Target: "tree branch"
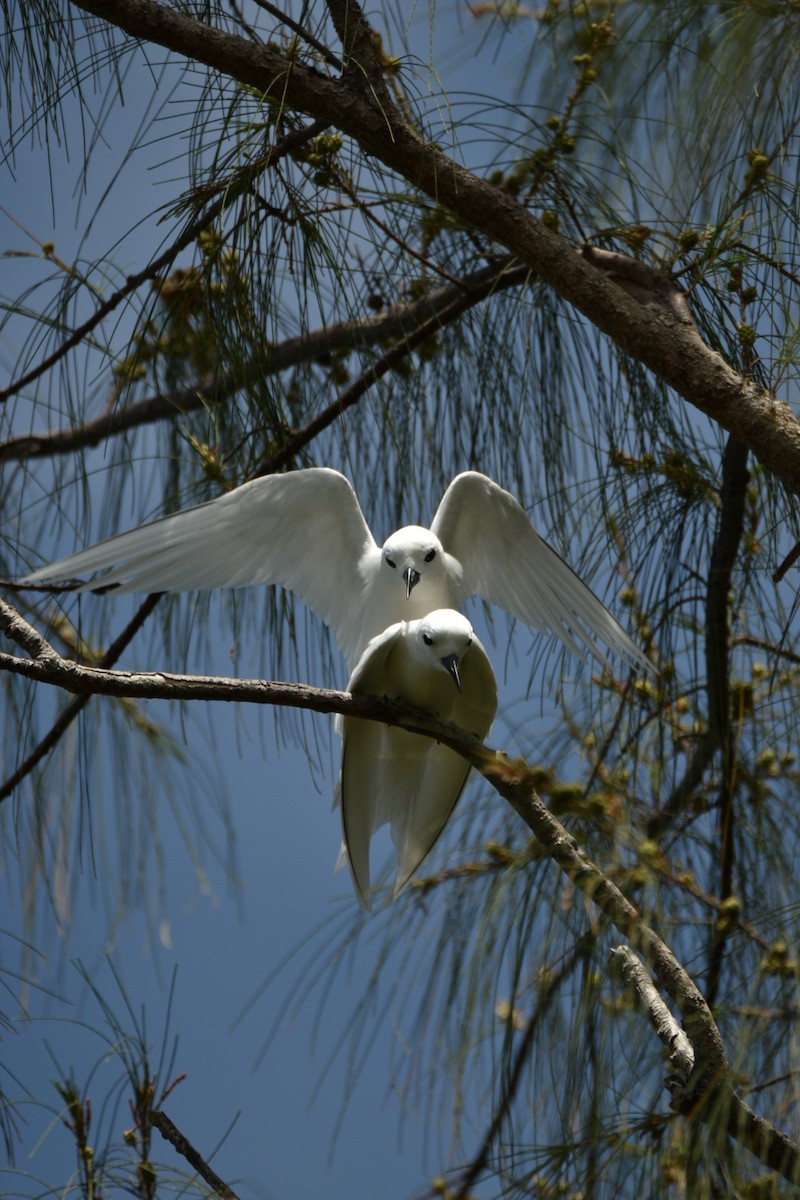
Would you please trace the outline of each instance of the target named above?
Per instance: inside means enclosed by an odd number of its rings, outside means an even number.
[[[26,758],[0,786],[0,803],[10,796],[19,784],[57,744],[60,739],[92,697],[90,692],[76,697],[66,705],[51,727]],[[103,668],[111,668],[142,626],[159,601],[161,593],[147,595],[130,622],[101,657],[98,665]]]
[[[354,67],[337,80],[271,50],[211,27],[150,0],[70,0],[77,7],[116,25],[133,37],[152,41],[280,99],[285,104],[336,126],[370,154],[467,223],[501,244],[620,346],[661,377],[674,390],[745,443],[790,491],[800,494],[800,424],[786,404],[778,401],[771,391],[742,376],[704,341],[682,305],[673,302],[679,290],[668,282],[670,301],[654,286],[635,298],[611,278],[602,259],[576,251],[508,194],[469,172],[413,129],[387,95],[376,54],[368,52],[363,18],[354,0],[335,0],[330,12],[347,39],[346,50]],[[355,67],[373,67],[368,80]],[[620,264],[615,257],[613,272],[619,276]]]
[[[524,283],[530,274],[529,268],[509,258],[497,262],[409,303],[365,320],[344,322],[288,339],[262,351],[257,362],[250,363],[237,373],[164,395],[155,395],[103,415],[90,422],[47,433],[23,435],[0,443],[0,460],[17,460],[52,456],[99,444],[102,440],[155,421],[174,418],[229,399],[257,372],[260,377],[277,374],[287,368],[331,354],[366,348],[391,339],[409,339],[425,323],[429,328],[422,340],[438,327],[449,323],[490,295]]]
[[[723,755],[723,794],[730,783],[731,772],[729,664],[730,652],[730,595],[732,576],[744,531],[747,486],[749,479],[747,447],[731,435],[724,450],[719,515],[711,556],[706,592],[705,613],[706,686],[708,701],[707,729],[697,747],[684,777],[674,789],[663,805],[650,819],[647,826],[648,837],[659,838],[684,809],[685,803],[700,785],[706,770],[721,747]],[[730,820],[722,819],[722,825],[727,847],[727,859],[730,869],[732,849]],[[727,811],[727,803],[721,794],[720,809]]]
[[[453,288],[445,289],[452,298],[447,306],[439,309],[410,332],[400,334],[398,340],[374,363],[368,366],[359,377],[326,408],[302,428],[287,436],[278,450],[270,456],[269,461],[257,474],[271,473],[284,467],[314,438],[360,400],[373,385],[443,327],[453,322],[466,311],[476,305],[496,288],[500,280],[492,274],[481,287],[474,289]],[[530,273],[526,267],[512,263],[506,268],[509,281],[520,282]]]
[[[217,1175],[206,1161],[169,1118],[161,1110],[155,1109],[149,1112],[150,1122],[202,1178],[222,1200],[238,1200],[237,1194]]]
[[[558,988],[570,976],[589,946],[596,941],[596,933],[590,929],[580,940],[567,961],[559,969],[543,972],[538,1003],[526,1025],[515,1055],[502,1096],[493,1113],[491,1121],[477,1153],[460,1174],[455,1191],[449,1193],[449,1200],[469,1200],[472,1189],[487,1166],[492,1149],[501,1129],[503,1122],[509,1113],[520,1084],[525,1066],[530,1056],[535,1037],[547,1012]]]
[[[695,1115],[702,1120],[720,1124],[731,1137],[743,1145],[768,1166],[796,1184],[800,1181],[800,1147],[754,1112],[732,1089],[728,1080],[723,1081],[717,1093],[699,1099],[691,1084],[696,1065],[693,1046],[668,1009],[651,980],[644,965],[628,946],[619,946],[612,950],[612,963],[636,998],[638,1005],[650,1021],[669,1054],[669,1060],[675,1074],[667,1079],[667,1087],[672,1096],[673,1107],[685,1116]]]
[[[167,250],[140,271],[128,276],[125,284],[97,307],[90,317],[74,330],[57,349],[24,375],[0,390],[0,404],[44,374],[74,348],[131,294],[143,284],[152,280],[172,265],[177,255],[191,244],[212,224],[231,201],[232,189],[226,188],[218,201],[190,223]],[[264,155],[257,165],[250,168],[249,174],[256,176],[327,128],[327,121],[316,121],[311,125],[288,134],[274,147]],[[18,453],[10,457],[20,458],[25,455]],[[0,460],[4,457],[0,445]]]
[[[685,1085],[688,1081],[695,1063],[694,1051],[688,1038],[669,1010],[652,981],[644,965],[635,953],[627,946],[612,947],[610,958],[612,969],[620,975],[626,986],[634,996],[638,1006],[649,1019],[668,1054],[670,1065]]]
[[[727,441],[724,453],[719,517],[710,561],[706,601],[706,662],[709,730],[717,745],[725,746],[729,740],[730,722],[729,670],[730,598],[732,576],[744,531],[747,486],[749,479],[747,448],[731,435]]]

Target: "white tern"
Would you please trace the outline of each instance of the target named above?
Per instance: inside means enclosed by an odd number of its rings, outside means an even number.
[[[465,784],[471,767],[460,755],[429,738],[376,722],[349,716],[342,721],[343,745],[340,790],[344,844],[340,862],[347,858],[358,897],[364,907],[370,908],[370,836],[388,822],[399,859],[393,897],[402,891],[434,845],[450,817]],[[487,655],[466,617],[456,611],[439,609],[420,619],[394,624],[370,642],[347,683],[349,692],[404,700],[485,739],[497,708],[497,684]]]
[[[278,583],[293,592],[329,626],[351,671],[371,639],[398,621],[419,619],[435,609],[458,608],[473,594],[488,600],[538,630],[554,632],[577,656],[585,657],[581,641],[604,663],[597,638],[631,664],[647,670],[647,660],[601,601],[536,531],[516,499],[483,474],[471,471],[457,475],[447,488],[429,530],[415,525],[399,529],[379,548],[368,528],[353,488],[343,475],[329,468],[312,468],[257,478],[215,499],[122,534],[32,572],[22,582],[61,581],[109,567],[108,573],[80,587],[84,592],[116,586],[122,591],[151,592]]]

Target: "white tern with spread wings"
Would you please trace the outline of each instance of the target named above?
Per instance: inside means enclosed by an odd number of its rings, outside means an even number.
[[[112,538],[30,573],[23,583],[61,580],[110,567],[109,573],[81,587],[87,591],[114,586],[129,592],[179,591],[210,587],[280,584],[293,592],[330,627],[351,671],[372,639],[397,621],[418,619],[438,608],[459,608],[470,595],[479,595],[540,631],[552,631],[577,655],[584,657],[581,641],[604,662],[597,638],[633,665],[647,670],[647,661],[605,606],[548,544],[541,539],[516,499],[481,473],[469,471],[458,475],[446,489],[430,529],[410,525],[394,532],[380,548],[372,536],[350,483],[339,473],[329,468],[312,468],[257,478],[214,500]]]
[[[422,863],[443,830],[464,787],[471,766],[459,755],[429,738],[370,720],[347,717],[342,723],[343,744],[340,789],[344,846],[356,891],[363,906],[370,907],[370,836],[388,822],[398,857],[398,866],[393,898],[399,894]],[[369,643],[348,683],[349,692],[401,699],[485,739],[497,708],[497,684],[488,659],[468,620],[460,613],[447,609],[434,611],[421,619],[394,624]]]

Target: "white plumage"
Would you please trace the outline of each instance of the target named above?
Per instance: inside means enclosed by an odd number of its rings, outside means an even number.
[[[397,621],[419,619],[435,609],[459,608],[470,595],[479,595],[539,630],[553,632],[574,652],[583,657],[585,646],[604,662],[598,639],[630,663],[647,670],[647,660],[604,605],[536,531],[516,499],[485,476],[475,472],[460,473],[447,488],[429,530],[411,525],[396,531],[379,549],[368,527],[352,487],[342,474],[327,468],[313,468],[258,478],[212,501],[117,536],[31,573],[23,582],[46,582],[111,568],[103,577],[82,585],[82,591],[115,585],[125,591],[149,592],[278,583],[291,590],[330,627],[351,671],[372,639]]]
[[[399,860],[393,897],[405,887],[441,834],[464,787],[470,768],[463,758],[429,738],[368,720],[346,717],[342,725],[343,745],[340,790],[344,845],[357,895],[364,906],[370,907],[370,838],[383,824],[389,824]],[[497,707],[497,689],[492,667],[467,618],[453,610],[437,610],[418,620],[396,623],[369,643],[348,683],[349,692],[399,698],[484,739],[489,730]]]

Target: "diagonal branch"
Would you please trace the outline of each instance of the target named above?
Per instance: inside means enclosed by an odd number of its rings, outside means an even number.
[[[238,1200],[237,1194],[223,1181],[165,1113],[158,1109],[152,1109],[149,1114],[150,1122],[162,1135],[203,1179],[221,1200]]]
[[[327,64],[339,71],[343,70],[343,65],[339,58],[323,43],[301,24],[267,0],[255,0],[256,4],[294,32],[307,44],[316,50]]]
[[[55,746],[92,697],[87,693],[75,697],[65,706],[48,731],[24,760],[0,786],[0,803],[10,796],[19,784],[46,756]],[[161,592],[146,597],[129,623],[100,659],[98,665],[103,668],[112,667],[157,605]]]
[[[470,1200],[472,1189],[486,1168],[493,1148],[511,1108],[520,1085],[525,1066],[529,1061],[535,1037],[558,989],[573,972],[588,948],[596,942],[596,933],[591,928],[579,941],[570,956],[569,960],[558,969],[544,972],[537,1005],[527,1023],[516,1051],[507,1082],[477,1153],[460,1174],[456,1190],[448,1194],[451,1200]]]
[[[283,468],[316,436],[331,425],[346,411],[357,403],[371,387],[443,327],[451,323],[502,284],[503,274],[497,277],[493,267],[491,275],[482,287],[472,290],[461,288],[445,289],[451,297],[448,304],[420,323],[413,331],[400,335],[397,341],[374,363],[368,366],[357,379],[326,408],[302,428],[288,435],[258,474],[267,474]],[[521,282],[529,273],[527,268],[519,264],[510,263],[505,270],[508,282]]]
[[[134,38],[149,40],[271,95],[280,96],[284,104],[337,127],[371,155],[474,228],[499,243],[536,273],[538,277],[626,351],[662,378],[674,390],[742,441],[791,491],[800,494],[800,421],[770,390],[743,376],[704,342],[676,285],[660,275],[658,286],[637,287],[635,297],[614,280],[621,275],[618,255],[610,271],[603,257],[570,246],[506,192],[477,177],[412,128],[389,97],[380,73],[381,63],[374,46],[371,55],[367,47],[367,29],[355,0],[331,0],[331,14],[345,35],[350,64],[342,79],[333,79],[274,50],[221,31],[151,0],[71,0],[72,5],[114,24]]]

